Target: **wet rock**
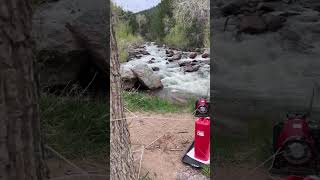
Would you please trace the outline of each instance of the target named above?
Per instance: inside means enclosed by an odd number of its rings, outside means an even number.
[[[167,57],[173,57],[174,55],[173,51],[169,51],[171,52],[168,54],[167,53]]]
[[[155,63],[154,60],[150,60],[146,63],[151,64]]]
[[[137,54],[136,53],[135,58],[139,59],[143,57],[142,56],[141,54]]]
[[[191,64],[191,62],[189,61],[181,61],[178,63],[180,67],[186,66]]]
[[[198,65],[192,66],[191,64],[189,65],[184,66],[184,72],[194,72],[199,70],[200,66]]]
[[[207,58],[211,55],[208,53],[204,53],[203,55],[202,53],[202,58]]]
[[[159,76],[155,74],[154,73],[146,64],[140,64],[135,66],[134,66],[132,70],[134,74],[138,79],[138,80],[144,88],[146,88],[150,90],[153,90],[158,89],[163,87],[161,80]]]
[[[198,62],[191,62],[192,67],[193,66],[199,64]]]
[[[239,30],[241,32],[252,34],[262,33],[266,31],[267,30],[267,26],[264,21],[262,17],[255,15],[252,15],[248,16],[244,16],[240,17],[240,21]]]
[[[159,71],[161,69],[158,67],[152,67],[152,70],[155,71]]]
[[[170,62],[174,61],[175,60],[171,57],[171,58],[166,59]]]
[[[145,55],[149,55],[151,54],[147,51],[145,50],[141,52],[141,54]]]
[[[192,52],[189,54],[189,58],[193,59],[196,58],[197,54],[198,53]]]
[[[180,60],[182,58],[182,54],[180,53],[176,54],[171,58],[174,60]]]

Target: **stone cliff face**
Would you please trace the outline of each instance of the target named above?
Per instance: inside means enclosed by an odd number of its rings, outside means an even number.
[[[108,17],[109,10],[107,1],[101,0],[94,0],[90,1],[84,0],[61,0],[47,3],[46,3],[37,8],[33,17],[33,35],[36,45],[36,51],[40,74],[40,84],[42,89],[50,91],[58,91],[63,90],[68,92],[74,89],[73,85],[79,86],[83,89],[88,87],[88,90],[95,95],[100,94],[105,97],[109,90],[107,83],[109,78],[108,68],[109,40],[108,30],[109,16]],[[70,24],[69,28],[65,25]]]
[[[242,1],[238,0],[236,1],[216,1],[211,3],[211,22],[212,30],[211,34],[212,42],[212,52],[214,64],[211,72],[211,76],[214,82],[215,97],[217,102],[217,108],[223,111],[227,108],[233,108],[236,111],[241,108],[250,113],[260,111],[262,112],[266,110],[274,111],[280,108],[289,109],[300,109],[307,106],[311,93],[313,81],[320,83],[320,63],[319,59],[320,55],[320,17],[319,12],[320,2],[313,0],[302,1],[260,0],[256,0]],[[320,102],[315,101],[315,106],[320,107]],[[251,111],[248,107],[252,107]]]

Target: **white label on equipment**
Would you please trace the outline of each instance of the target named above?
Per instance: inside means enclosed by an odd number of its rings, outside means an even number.
[[[197,135],[200,136],[204,136],[204,131],[197,131]]]
[[[302,126],[301,124],[293,124],[293,128],[299,129],[303,127]]]

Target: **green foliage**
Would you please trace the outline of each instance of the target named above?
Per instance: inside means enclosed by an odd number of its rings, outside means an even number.
[[[210,48],[210,27],[206,27],[204,30],[204,47],[209,48]]]
[[[186,104],[176,104],[167,100],[162,99],[156,96],[150,96],[142,93],[136,92],[123,92],[124,103],[127,108],[133,111],[144,111],[161,112],[165,113],[166,112],[182,112],[184,111],[189,112],[193,110],[190,107],[194,105],[194,101],[191,101]]]
[[[190,45],[186,30],[183,25],[179,24],[176,24],[170,31],[168,35],[165,37],[164,42],[166,44],[170,46],[182,48],[186,48]]]
[[[208,24],[199,21],[195,19],[191,22],[182,20],[183,19],[176,11],[176,7],[172,5],[172,0],[162,0],[161,3],[154,8],[138,13],[144,15],[148,18],[147,25],[142,28],[143,35],[147,39],[161,43],[165,43],[171,46],[184,49],[187,48],[206,47],[210,47],[210,37],[209,28]],[[203,27],[207,25],[208,27]]]
[[[129,55],[128,53],[129,47],[130,45],[138,43],[143,41],[142,37],[136,33],[138,32],[139,26],[138,22],[136,20],[136,15],[130,12],[127,12],[123,10],[119,7],[113,4],[112,7],[112,12],[114,15],[114,29],[116,37],[120,62],[126,62]]]
[[[70,159],[83,157],[86,158],[91,157],[100,159],[106,155],[109,140],[107,136],[108,132],[108,122],[109,116],[105,113],[109,109],[106,104],[101,104],[81,99],[77,99],[69,97],[59,97],[51,95],[43,95],[40,100],[40,110],[41,124],[44,134],[45,142],[60,153]]]
[[[126,62],[126,61],[128,57],[129,56],[128,51],[130,45],[136,43],[141,42],[143,41],[142,37],[137,35],[132,32],[132,28],[128,22],[122,21],[118,21],[116,25],[115,26],[115,31],[118,48],[118,50],[120,62]]]
[[[236,136],[229,135],[215,134],[211,137],[215,140],[213,140],[214,153],[219,156],[219,160],[235,162],[257,161],[261,162],[265,160],[272,155],[272,123],[267,119],[262,119],[256,118],[251,121],[249,119],[247,126],[247,133]],[[268,162],[266,165],[268,166]]]
[[[201,169],[203,175],[207,177],[210,177],[210,165],[207,165],[203,167],[202,170]]]
[[[231,136],[218,134],[214,134],[212,138],[214,143],[213,142],[213,146],[215,157],[219,157],[219,161],[221,158],[223,161],[227,161],[234,160],[236,156],[236,153],[239,152],[242,146],[242,144],[244,141],[244,140],[238,137]]]
[[[152,180],[152,178],[147,175],[149,175],[149,171],[147,174],[139,178],[139,180]]]
[[[271,156],[272,152],[272,141],[273,133],[272,135],[273,129],[273,122],[267,119],[264,119],[260,120],[255,120],[249,121],[248,126],[248,141],[251,146],[256,147],[255,158],[262,161]]]

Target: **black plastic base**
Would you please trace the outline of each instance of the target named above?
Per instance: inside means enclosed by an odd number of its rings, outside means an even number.
[[[192,158],[187,155],[194,146],[194,141],[185,153],[182,159],[182,162],[196,168],[201,168],[207,164],[205,164],[196,160]]]

